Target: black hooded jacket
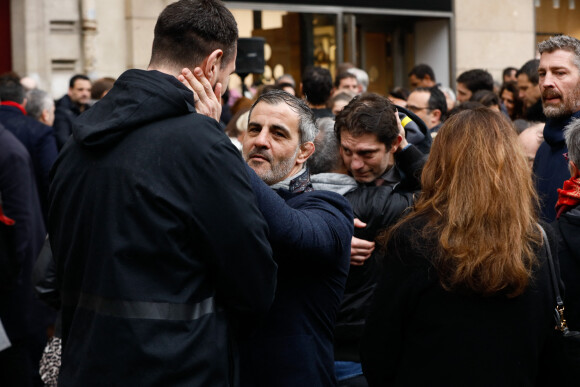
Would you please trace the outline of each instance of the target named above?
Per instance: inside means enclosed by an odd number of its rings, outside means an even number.
[[[215,120],[195,113],[192,93],[173,77],[156,71],[129,70],[120,77],[111,91],[74,123],[73,140],[66,143],[53,168],[50,191],[49,233],[57,268],[57,275],[62,297],[62,336],[64,345],[59,386],[125,385],[132,386],[235,386],[235,357],[232,334],[242,334],[241,327],[253,325],[255,318],[265,313],[272,302],[275,288],[276,268],[267,238],[267,226],[257,207],[243,160]]]

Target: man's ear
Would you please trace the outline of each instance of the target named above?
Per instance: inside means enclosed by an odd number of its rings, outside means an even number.
[[[432,112],[433,116],[438,120],[440,120],[442,115],[441,110],[437,109],[433,109]]]
[[[209,81],[212,85],[216,82],[217,74],[217,66],[221,66],[221,61],[223,57],[223,51],[220,49],[216,49],[206,57],[202,63],[201,67],[204,74]]]
[[[306,142],[300,145],[300,150],[297,157],[296,162],[299,164],[305,163],[307,159],[313,154],[315,150],[315,146],[313,142]]]
[[[397,150],[402,140],[403,140],[402,135],[398,135],[398,136],[394,143],[388,150],[391,153],[395,153]]]

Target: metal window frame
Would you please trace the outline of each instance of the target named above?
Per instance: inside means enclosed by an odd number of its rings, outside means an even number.
[[[450,83],[453,83],[456,74],[455,55],[455,44],[456,40],[455,31],[454,3],[450,12],[444,11],[429,11],[381,8],[337,6],[328,6],[293,4],[258,3],[248,2],[231,2],[225,1],[224,4],[229,8],[234,9],[257,10],[285,11],[299,13],[308,13],[335,14],[337,22],[336,27],[336,37],[337,47],[336,58],[338,63],[345,61],[344,54],[344,44],[342,32],[346,23],[348,31],[348,43],[354,45],[351,49],[351,57],[346,60],[352,62],[358,48],[356,45],[356,32],[352,25],[356,22],[345,23],[344,15],[355,14],[370,14],[381,15],[427,17],[444,18],[449,19],[450,37],[449,36],[450,60]]]

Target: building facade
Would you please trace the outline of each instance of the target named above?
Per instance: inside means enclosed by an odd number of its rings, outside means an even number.
[[[395,86],[408,86],[407,73],[416,63],[427,63],[433,66],[438,82],[454,88],[456,76],[463,71],[474,68],[485,68],[499,81],[503,69],[508,66],[518,67],[535,56],[536,43],[551,35],[562,33],[580,37],[580,15],[573,0],[387,0],[234,1],[224,1],[238,20],[241,37],[264,37],[266,66],[260,77],[267,83],[283,73],[289,73],[299,80],[302,69],[308,65],[317,65],[329,68],[333,73],[338,63],[349,62],[366,70],[370,77],[369,90],[383,94]],[[50,91],[56,99],[66,92],[69,77],[76,73],[84,73],[95,79],[104,76],[118,77],[126,68],[147,68],[156,18],[163,8],[174,0],[0,0],[0,73],[10,71],[36,78],[41,88]],[[239,87],[239,78],[233,77],[231,87]]]

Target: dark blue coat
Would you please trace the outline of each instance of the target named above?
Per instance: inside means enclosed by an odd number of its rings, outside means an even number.
[[[14,134],[25,147],[30,155],[34,172],[36,185],[38,189],[39,197],[44,216],[47,214],[47,199],[49,183],[49,172],[57,156],[57,150],[52,128],[26,115],[17,106],[8,106],[2,105],[0,108],[0,123],[8,130]]]
[[[555,206],[558,199],[558,194],[557,189],[562,187],[564,181],[570,178],[568,163],[562,155],[568,152],[563,133],[565,126],[569,124],[572,118],[580,118],[580,110],[571,116],[563,119],[549,119],[546,123],[543,133],[545,142],[540,145],[535,157],[533,168],[535,179],[536,188],[540,198],[541,211],[541,215],[544,220],[548,222],[555,220],[556,215]]]
[[[294,194],[282,189],[274,191],[260,180],[254,172],[250,170],[253,190],[256,194],[259,207],[265,217],[270,229],[269,239],[274,252],[274,258],[278,264],[278,282],[274,303],[263,324],[259,326],[256,334],[241,346],[241,382],[243,386],[331,386],[336,384],[334,373],[333,354],[333,331],[336,317],[343,294],[349,267],[351,238],[353,234],[353,217],[351,208],[347,200],[336,193],[325,191],[317,191]]]
[[[42,246],[46,234],[43,221],[30,157],[27,151],[14,135],[0,125],[0,191],[2,199],[2,205],[5,215],[14,220],[14,236],[16,244],[16,259],[20,270],[16,286],[9,292],[0,295],[0,316],[9,337],[12,341],[22,339],[40,328],[41,324],[36,315],[36,307],[39,302],[33,299],[31,279],[32,266]]]

